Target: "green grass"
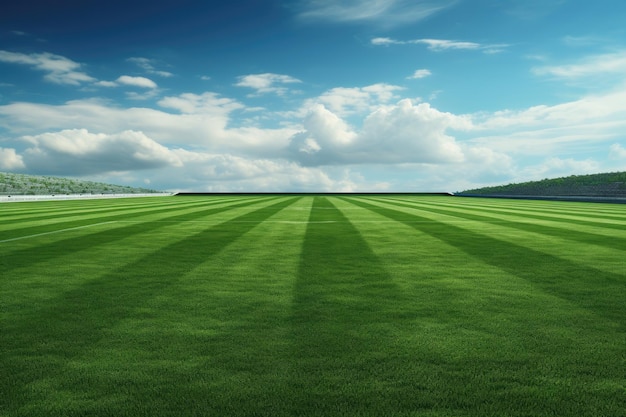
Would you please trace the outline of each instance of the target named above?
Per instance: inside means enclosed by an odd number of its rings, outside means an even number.
[[[2,204],[0,212],[0,416],[615,416],[626,416],[626,205],[404,196],[215,196],[72,201]]]

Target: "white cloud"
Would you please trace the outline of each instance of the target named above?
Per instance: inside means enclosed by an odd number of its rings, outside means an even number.
[[[239,191],[314,190],[331,190],[336,188],[336,182],[320,169],[303,167],[284,160],[250,159],[228,154],[214,154],[179,150],[177,153],[184,162],[187,175],[195,182],[202,184],[200,191]]]
[[[167,71],[157,70],[154,66],[154,60],[142,57],[131,57],[126,60],[135,64],[146,71],[147,73],[157,75],[163,77],[172,77],[173,75],[172,73]]]
[[[129,130],[114,134],[91,133],[85,129],[70,129],[57,132],[52,132],[31,136],[25,136],[21,139],[29,145],[22,155],[25,165],[32,170],[44,173],[64,175],[85,175],[105,172],[147,169],[170,166],[181,166],[182,162],[176,154],[147,136],[141,132]]]
[[[11,134],[16,135],[35,135],[45,131],[69,129],[86,129],[90,131],[111,134],[127,130],[141,131],[151,138],[163,144],[191,147],[201,147],[207,151],[262,156],[275,155],[287,146],[289,137],[297,131],[294,127],[277,128],[239,127],[230,126],[232,111],[245,110],[243,105],[234,100],[221,97],[214,93],[206,93],[201,95],[187,94],[162,98],[158,104],[165,109],[171,109],[175,112],[143,107],[121,108],[101,100],[77,100],[58,105],[53,105],[18,102],[0,106],[0,122],[11,126]],[[37,114],[37,120],[34,124],[32,114]]]
[[[480,50],[484,53],[489,54],[500,53],[510,45],[504,44],[481,44],[474,42],[437,39],[416,39],[403,41],[385,37],[378,37],[371,39],[371,44],[378,46],[422,44],[427,46],[428,49],[432,51],[439,52],[450,50]]]
[[[544,76],[552,76],[557,78],[570,79],[575,79],[596,76],[603,76],[609,74],[615,74],[622,76],[626,71],[626,50],[620,52],[589,56],[574,64],[535,67],[531,70],[535,75]]]
[[[590,159],[582,160],[578,160],[571,158],[550,157],[538,164],[524,167],[518,175],[526,181],[540,180],[542,179],[584,174],[598,173],[601,169],[597,161]]]
[[[576,47],[595,45],[599,44],[606,43],[607,40],[600,37],[592,36],[573,36],[570,35],[563,37],[563,43],[569,46]]]
[[[122,75],[117,80],[113,81],[99,81],[95,83],[95,85],[105,87],[118,87],[121,85],[123,85],[148,89],[155,89],[158,87],[156,83],[148,78],[138,76],[134,76]]]
[[[585,96],[577,100],[563,103],[552,106],[540,105],[517,111],[506,110],[480,116],[475,115],[476,125],[479,129],[502,129],[513,130],[518,132],[522,129],[561,129],[586,135],[590,138],[601,137],[607,134],[611,135],[619,131],[623,132],[626,121],[623,117],[626,111],[626,89],[620,89],[610,92]]]
[[[611,159],[615,159],[619,160],[623,159],[626,160],[626,148],[617,143],[615,143],[611,145],[609,153],[609,158]]]
[[[378,182],[368,182],[356,173],[344,168],[333,169],[314,167],[304,167],[294,162],[283,159],[249,158],[231,154],[172,149],[183,163],[183,167],[167,167],[135,173],[143,182],[147,178],[153,183],[163,184],[161,188],[176,191],[221,192],[245,191],[250,192],[305,191],[313,192],[328,191],[347,191],[384,189],[385,185]],[[125,175],[127,182],[133,181],[130,173]]]
[[[161,99],[158,103],[161,107],[169,108],[177,110],[185,114],[218,114],[225,116],[229,113],[235,110],[244,108],[245,106],[233,99],[220,97],[215,93],[207,92],[200,95],[191,93],[185,93],[178,96],[172,96]]]
[[[334,88],[325,92],[315,99],[310,99],[306,100],[303,106],[299,111],[294,114],[299,117],[304,117],[314,105],[321,104],[337,115],[344,116],[368,112],[373,110],[382,104],[386,104],[393,100],[399,99],[398,92],[405,89],[399,86],[381,83],[361,87],[340,87]]]
[[[383,45],[403,44],[403,42],[391,39],[392,38],[384,37],[378,37],[371,39],[371,43],[378,46]]]
[[[342,149],[348,147],[355,140],[357,135],[351,129],[343,120],[320,104],[312,106],[304,120],[304,131],[292,136],[290,144],[290,149],[293,157],[307,165],[320,165],[337,163],[336,162]]]
[[[460,41],[445,40],[435,39],[418,39],[407,42],[414,44],[423,44],[427,45],[427,48],[434,51],[442,51],[452,49],[480,49],[483,47],[479,44],[474,42]]]
[[[256,90],[256,95],[259,95],[269,93],[274,93],[278,95],[284,95],[288,90],[285,84],[301,83],[301,81],[291,76],[271,73],[263,73],[261,74],[252,74],[238,77],[238,81],[234,86],[251,88]]]
[[[386,26],[393,26],[422,20],[454,4],[453,0],[302,0],[297,3],[299,11],[299,17],[306,20],[312,20],[338,22],[374,22]]]
[[[134,76],[122,75],[116,81],[117,83],[125,85],[143,88],[152,89],[157,88],[157,84],[153,81],[147,78],[138,76]]]
[[[94,82],[97,80],[83,72],[78,71],[82,65],[62,56],[49,53],[38,53],[28,54],[18,53],[0,50],[0,62],[27,65],[31,66],[38,70],[48,73],[43,77],[48,81],[58,84],[78,85],[88,82]]]
[[[0,147],[0,170],[5,170],[10,171],[24,168],[25,167],[22,156],[16,153],[15,149],[9,148],[4,148]]]
[[[607,93],[587,96],[577,100],[552,106],[541,105],[518,111],[501,111],[493,113],[472,115],[473,125],[472,138],[467,142],[477,146],[483,146],[493,150],[515,156],[518,160],[544,157],[548,155],[557,155],[562,158],[584,159],[593,153],[596,158],[606,158],[606,152],[603,156],[598,151],[599,146],[607,147],[612,143],[623,138],[626,130],[626,120],[623,116],[626,112],[626,88]],[[561,174],[553,165],[553,173]]]
[[[99,81],[95,83],[96,86],[107,87],[118,87],[119,85],[117,82],[113,81],[106,81],[102,80],[104,81]]]
[[[410,76],[406,78],[411,79],[419,79],[427,77],[433,74],[432,73],[430,70],[426,69],[419,69],[417,70]]]
[[[305,165],[363,164],[430,163],[441,163],[462,162],[465,157],[461,148],[454,138],[445,134],[448,129],[468,129],[471,125],[467,118],[441,112],[424,103],[416,105],[405,99],[394,105],[380,106],[367,117],[359,131],[354,131],[340,118],[322,105],[313,106],[303,125],[305,130],[292,137],[290,146],[291,156]]]
[[[162,97],[155,108],[141,107],[124,108],[103,99],[76,100],[57,105],[17,102],[0,105],[0,124],[5,127],[0,163],[24,172],[113,177],[114,173],[124,172],[127,178],[149,179],[160,188],[206,191],[296,191],[367,190],[382,189],[405,190],[459,190],[497,183],[526,180],[531,177],[567,175],[576,171],[591,172],[610,165],[595,158],[612,158],[614,166],[624,160],[623,133],[626,128],[626,88],[586,96],[577,100],[552,106],[541,105],[523,109],[468,115],[447,113],[422,102],[402,99],[403,87],[381,83],[360,87],[330,89],[317,97],[304,99],[298,111],[281,114],[288,118],[282,128],[268,128],[264,121],[278,115],[265,109],[246,107],[242,102],[210,92],[199,94],[188,93]],[[275,88],[288,88],[290,76],[239,79],[250,89],[276,93]],[[151,93],[160,90],[146,86],[137,91]],[[604,154],[589,156],[590,151],[597,152],[600,145]],[[254,109],[255,122],[245,121]]]

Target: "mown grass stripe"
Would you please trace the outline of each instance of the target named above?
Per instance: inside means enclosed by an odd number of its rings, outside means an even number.
[[[277,205],[290,197],[249,196],[256,202],[198,217],[193,212],[245,203],[242,197],[210,206],[199,207],[215,198],[183,198],[167,213],[151,214],[97,227],[0,244],[0,265],[12,261],[12,255],[84,235],[109,236],[101,242],[85,240],[84,249],[66,250],[4,273],[0,281],[0,416],[115,416],[242,415],[271,416],[315,415],[542,416],[621,415],[626,406],[623,390],[624,318],[619,322],[589,306],[594,298],[607,309],[615,309],[618,297],[603,292],[624,293],[625,273],[601,263],[619,265],[621,251],[502,226],[516,215],[485,211],[460,200],[458,210],[492,218],[492,224],[435,212],[438,204],[454,212],[451,200],[426,197],[304,197],[281,209]],[[584,269],[571,280],[563,275],[579,265]],[[388,211],[384,214],[354,203],[358,201]],[[612,287],[604,284],[613,277],[620,281]],[[566,259],[552,267],[552,258]],[[72,212],[79,206],[61,204]],[[572,298],[590,298],[584,304]],[[602,268],[614,274],[597,274]]]
[[[2,206],[3,212],[17,214],[23,213],[27,215],[35,215],[46,214],[54,212],[59,212],[81,210],[87,211],[98,210],[105,210],[109,207],[115,206],[118,207],[144,206],[163,203],[169,200],[170,202],[176,199],[169,196],[165,197],[161,197],[140,198],[122,198],[100,199],[74,200],[44,201],[40,201],[33,203],[17,203]]]
[[[28,388],[31,384],[54,377],[72,357],[86,355],[93,344],[110,335],[109,329],[127,317],[140,305],[155,297],[177,282],[180,277],[219,253],[258,224],[297,200],[280,198],[278,202],[262,207],[237,217],[231,220],[255,220],[249,223],[232,223],[228,221],[203,230],[195,234],[161,249],[131,264],[110,272],[98,278],[48,301],[36,311],[27,313],[22,321],[15,323],[1,322],[0,368],[6,371],[0,377],[0,389],[3,393],[0,399],[0,410],[17,413],[24,404],[39,403],[39,410],[45,409],[47,398],[40,398]],[[234,204],[224,210],[254,204],[248,202],[244,204]]]
[[[74,387],[73,392],[82,393],[93,399],[114,398],[116,406],[131,415],[152,415],[188,415],[193,408],[201,415],[214,416],[243,415],[290,416],[289,356],[290,352],[290,320],[294,278],[297,272],[308,211],[313,198],[304,197],[256,225],[224,249],[181,277],[176,284],[169,286],[156,297],[140,305],[114,328],[115,338],[104,338],[91,348],[86,356],[78,359],[79,366],[64,370],[63,379],[80,380],[83,390]],[[127,374],[117,372],[118,366],[111,358],[123,357],[133,377],[131,385]],[[128,402],[115,393],[122,393],[141,400]],[[282,221],[297,221],[296,226]],[[305,210],[290,210],[294,206]],[[82,403],[90,408],[86,398]]]
[[[494,224],[528,232],[554,237],[565,240],[570,240],[588,244],[593,244],[606,247],[611,249],[620,248],[626,248],[626,236],[622,237],[613,235],[608,240],[606,235],[575,230],[573,225],[588,224],[589,222],[570,221],[562,220],[562,227],[553,226],[543,223],[537,223],[527,219],[528,217],[536,219],[539,218],[546,219],[542,216],[531,216],[523,215],[523,217],[511,215],[499,217],[493,217],[469,212],[463,208],[457,209],[447,209],[440,206],[433,206],[417,205],[393,200],[393,203],[399,206],[412,208],[437,214],[442,214],[464,219],[477,221],[489,224]],[[611,227],[616,230],[623,231],[624,229],[619,226]],[[555,223],[560,222],[549,219]]]
[[[59,216],[58,214],[48,219],[26,219],[25,221],[14,219],[14,221],[7,225],[0,226],[1,236],[6,238],[13,237],[14,233],[31,234],[42,233],[50,230],[74,227],[78,225],[93,222],[93,218],[103,221],[113,221],[120,218],[140,218],[150,214],[169,213],[172,208],[180,209],[206,206],[207,202],[196,202],[192,204],[183,204],[179,201],[170,204],[141,207],[119,209],[116,207],[109,207],[103,212],[80,215],[67,215]],[[220,203],[217,200],[211,201],[211,205]],[[54,221],[45,221],[50,219]]]
[[[4,271],[9,271],[52,259],[64,253],[77,253],[87,248],[97,245],[114,242],[132,235],[166,227],[165,223],[150,222],[149,216],[144,223],[132,224],[124,224],[120,227],[111,228],[93,233],[65,238],[41,245],[3,252],[0,262]],[[183,214],[177,214],[171,210],[158,210],[159,214],[167,214],[166,219],[177,222],[183,222],[198,219],[236,208],[255,205],[266,199],[252,199],[242,202],[235,202],[224,206],[221,202],[208,202],[199,207],[195,207],[188,213],[186,207],[181,210]],[[111,217],[102,217],[106,221],[110,221]],[[129,218],[141,216],[138,214]],[[120,219],[114,215],[113,219]],[[216,204],[220,207],[212,207]],[[0,252],[3,246],[0,245]]]
[[[294,349],[291,360],[293,365],[291,385],[293,394],[291,415],[386,415],[407,413],[431,407],[430,403],[419,395],[419,381],[410,380],[403,372],[402,351],[398,350],[392,331],[398,318],[395,304],[406,300],[359,233],[344,215],[326,197],[315,197],[306,232],[295,290],[293,312],[293,326]],[[324,221],[338,221],[331,224],[319,223]]]
[[[532,222],[534,220],[543,220],[557,223],[561,223],[575,224],[579,226],[589,226],[595,228],[603,228],[615,230],[624,230],[626,227],[626,210],[622,216],[617,215],[613,216],[598,216],[591,208],[598,204],[590,203],[591,209],[572,216],[572,212],[562,210],[550,215],[546,215],[546,211],[531,211],[519,207],[504,209],[500,207],[496,208],[492,206],[486,207],[468,204],[459,204],[447,203],[439,201],[435,204],[431,204],[417,200],[395,199],[389,197],[388,201],[396,201],[405,203],[418,205],[421,207],[431,207],[438,208],[447,207],[453,210],[469,210],[473,212],[490,213],[516,216],[514,217],[527,219]]]
[[[526,280],[558,297],[566,299],[618,324],[622,330],[626,327],[626,281],[623,276],[600,270],[593,267],[571,262],[551,255],[475,232],[435,220],[422,223],[414,223],[410,220],[427,219],[414,213],[408,213],[384,206],[374,205],[361,199],[349,198],[350,202],[394,220],[399,221],[437,238],[487,263]],[[542,274],[537,274],[538,269]]]
[[[0,243],[5,243],[20,240],[33,238],[52,234],[63,233],[70,231],[78,230],[86,228],[95,227],[115,223],[114,221],[109,221],[107,222],[103,222],[74,227],[66,229],[57,230],[48,232],[40,233],[33,235],[28,235],[15,238],[6,239],[4,240],[0,240]]]
[[[623,214],[626,207],[622,204],[599,203],[589,202],[549,201],[540,201],[521,199],[502,199],[470,198],[455,198],[455,204],[464,205],[470,205],[488,210],[495,207],[499,207],[532,212],[536,213],[557,214],[567,212],[574,216],[585,216],[590,215],[601,219],[616,220],[623,219]]]
[[[623,256],[623,246],[614,241],[626,237],[625,230],[618,225],[613,229],[574,225],[570,225],[570,229],[576,232],[591,234],[591,238],[601,244],[595,245],[591,242],[571,240],[566,240],[547,234],[540,234],[539,226],[557,227],[556,236],[565,224],[548,221],[541,221],[526,219],[509,214],[505,215],[469,210],[462,203],[457,209],[472,214],[486,215],[494,218],[488,223],[464,219],[450,215],[436,215],[436,204],[429,204],[429,208],[434,211],[420,211],[424,216],[444,221],[448,223],[454,223],[483,234],[487,234],[525,246],[547,252],[556,256],[585,264],[591,264],[600,269],[618,273],[624,269],[624,263],[619,261]],[[506,224],[501,220],[506,218],[508,222],[518,223],[518,229],[499,226]],[[531,224],[539,233],[523,230],[525,224]],[[414,206],[413,210],[418,210],[419,204]],[[567,218],[567,210],[562,212]],[[589,204],[591,209],[594,204]],[[444,205],[444,210],[449,208]]]
[[[217,225],[249,211],[260,208],[259,204],[219,212],[211,216],[189,221],[179,221],[164,223],[158,228],[147,228],[144,233],[134,233],[109,242],[94,243],[78,252],[61,252],[56,256],[11,270],[0,286],[0,297],[9,311],[19,311],[30,306],[34,307],[39,304],[81,285],[86,281],[97,279],[111,270],[121,268],[127,264],[132,264],[138,259],[195,233],[199,230]],[[55,241],[56,236],[38,238],[33,241],[22,241],[6,244],[10,246],[18,244],[25,248],[31,248],[37,245],[43,246]],[[107,228],[120,227],[119,225],[105,225],[91,230],[68,232],[68,235],[76,236],[82,233],[96,233]],[[8,262],[13,258],[0,256],[0,264]],[[270,200],[260,205],[268,205]],[[141,223],[133,222],[137,226]]]
[[[626,206],[622,204],[601,204],[589,202],[579,203],[542,201],[537,204],[533,204],[532,200],[514,199],[486,199],[451,197],[445,197],[433,199],[426,199],[418,197],[399,197],[389,196],[391,198],[407,202],[418,202],[422,204],[429,204],[435,201],[437,205],[452,207],[464,207],[473,208],[487,212],[497,211],[510,212],[522,214],[527,213],[559,218],[563,216],[577,220],[587,220],[592,219],[600,223],[610,223],[616,221],[624,221],[624,212]],[[605,209],[608,205],[612,209]]]
[[[147,199],[138,198],[124,199],[110,199],[81,201],[77,200],[67,200],[50,202],[22,203],[14,203],[11,207],[17,206],[17,209],[7,211],[6,206],[1,206],[3,215],[0,218],[0,224],[4,224],[11,220],[22,218],[32,220],[53,218],[60,214],[64,216],[71,215],[77,213],[98,213],[116,209],[120,210],[147,207],[155,207],[161,205],[176,204],[177,199],[172,197],[151,197]]]
[[[620,410],[620,400],[605,401],[617,392],[615,384],[622,376],[614,369],[624,349],[613,324],[573,303],[536,288],[525,280],[503,271],[435,237],[401,222],[382,225],[358,221],[362,219],[387,218],[366,209],[350,210],[352,202],[344,200],[336,206],[349,215],[364,238],[411,303],[396,302],[396,308],[403,313],[396,322],[396,328],[407,330],[396,334],[396,338],[407,346],[404,365],[413,379],[423,385],[422,394],[436,405],[423,415],[591,415],[601,408],[608,410]]]

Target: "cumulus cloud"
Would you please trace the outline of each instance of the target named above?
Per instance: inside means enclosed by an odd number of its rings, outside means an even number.
[[[22,157],[16,153],[15,149],[9,148],[4,148],[0,147],[0,170],[5,170],[10,171],[25,168],[24,162]]]
[[[185,165],[186,174],[189,183],[202,184],[195,189],[199,191],[274,191],[279,190],[290,191],[307,190],[312,191],[317,190],[326,191],[335,190],[339,187],[345,187],[341,180],[334,179],[322,170],[315,168],[303,167],[293,162],[279,159],[269,159],[249,158],[228,154],[218,154],[177,150],[176,152]]]
[[[47,174],[70,175],[87,175],[115,171],[138,170],[182,165],[180,158],[173,152],[142,133],[137,131],[125,131],[115,134],[91,133],[85,129],[69,129],[58,132],[51,132],[22,138],[29,146],[22,155],[25,165],[34,171]]]
[[[299,79],[286,75],[270,73],[263,73],[261,74],[252,74],[238,77],[238,81],[234,86],[251,88],[257,91],[254,95],[260,95],[268,93],[273,93],[279,95],[283,95],[287,93],[288,89],[285,84],[302,83]]]
[[[306,100],[302,108],[296,114],[300,117],[304,117],[312,106],[316,104],[321,104],[337,115],[344,116],[360,113],[365,113],[373,110],[382,104],[386,104],[393,100],[399,99],[398,92],[405,89],[399,86],[383,83],[379,83],[362,87],[339,87],[328,90],[315,99]]]
[[[65,57],[45,52],[43,53],[24,54],[0,50],[0,62],[28,65],[40,71],[47,72],[43,79],[57,84],[78,85],[84,83],[97,81],[96,79],[79,70],[82,65]]]
[[[313,105],[303,122],[303,125],[305,130],[293,136],[290,143],[290,149],[292,157],[306,165],[323,165],[336,163],[340,157],[342,150],[348,148],[356,138],[356,133],[339,117],[320,104]]]
[[[299,18],[307,20],[317,20],[335,22],[375,22],[385,26],[393,26],[422,20],[454,4],[454,0],[323,0],[301,0],[296,4],[299,11]]]
[[[626,128],[626,88],[587,96],[554,106],[539,105],[525,109],[465,115],[447,113],[418,100],[402,99],[403,87],[380,83],[361,87],[338,87],[304,100],[297,111],[279,114],[287,118],[280,129],[244,122],[250,109],[240,101],[211,92],[178,94],[160,98],[154,108],[137,106],[124,108],[102,99],[76,100],[54,105],[18,102],[0,105],[0,123],[5,127],[0,162],[8,169],[42,174],[108,176],[124,171],[126,177],[149,178],[161,188],[206,191],[372,190],[376,189],[455,190],[473,188],[479,184],[525,180],[533,176],[567,175],[577,169],[591,171],[601,167],[595,160],[587,159],[588,151],[601,145],[614,161],[624,161],[623,133]],[[272,88],[287,88],[289,78],[259,77],[239,80],[248,88],[272,93]],[[405,179],[388,182],[378,180],[373,172]],[[255,110],[259,118],[276,117],[277,113]],[[159,90],[136,85],[138,92]],[[555,160],[545,159],[546,155],[559,155]]]
[[[474,42],[437,39],[424,39],[402,40],[398,40],[386,37],[377,37],[372,39],[371,38],[371,43],[378,46],[422,44],[432,51],[439,52],[450,50],[480,50],[485,53],[491,54],[501,52],[509,46],[506,44],[482,44]]]
[[[295,127],[271,128],[247,127],[230,126],[232,111],[245,110],[245,106],[235,100],[222,97],[215,93],[187,94],[164,97],[157,103],[164,109],[158,109],[143,107],[121,108],[102,100],[76,100],[57,105],[18,102],[0,106],[0,122],[10,125],[13,135],[35,135],[43,131],[51,131],[69,129],[86,129],[92,132],[112,134],[127,130],[141,131],[159,143],[189,147],[200,147],[215,152],[263,156],[275,155],[288,145],[289,137],[298,131]],[[33,123],[33,114],[37,114],[37,122]]]
[[[314,106],[305,120],[304,125],[305,130],[293,136],[290,145],[291,156],[305,165],[363,164],[368,163],[388,164],[403,163],[441,163],[462,162],[465,157],[461,148],[454,138],[445,133],[450,129],[468,129],[471,124],[468,119],[436,110],[426,103],[414,104],[409,100],[405,99],[394,105],[381,106],[367,117],[359,131],[354,131],[340,118],[322,105]]]
[[[357,173],[345,168],[336,168],[304,167],[297,163],[279,158],[251,158],[225,153],[213,153],[194,150],[175,149],[171,151],[176,154],[183,163],[182,167],[168,167],[136,173],[125,174],[126,182],[140,181],[129,176],[141,176],[148,179],[153,183],[163,184],[163,188],[173,191],[226,192],[240,191],[253,192],[304,191],[314,192],[333,191],[384,190],[387,184],[368,181]]]

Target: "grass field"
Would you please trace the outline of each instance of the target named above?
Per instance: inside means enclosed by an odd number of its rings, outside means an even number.
[[[149,198],[2,204],[0,215],[0,416],[626,416],[626,205],[412,196],[233,196]]]

